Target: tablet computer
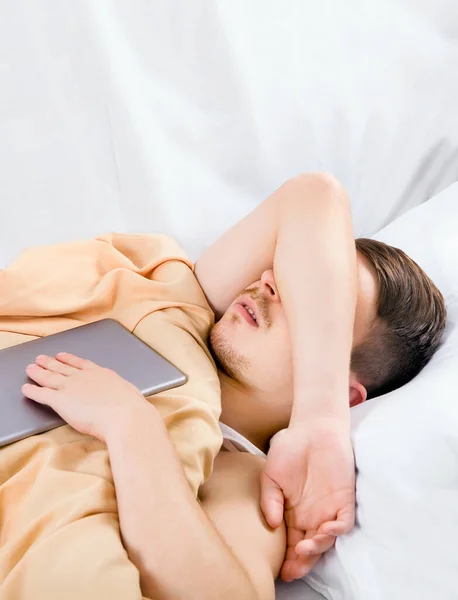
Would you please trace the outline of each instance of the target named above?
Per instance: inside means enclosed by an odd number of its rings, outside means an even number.
[[[146,396],[182,385],[187,381],[186,375],[116,321],[112,319],[104,319],[42,338],[23,343],[0,351],[0,446],[49,430],[64,424],[63,420],[51,409],[24,397],[21,390],[23,384],[31,381],[24,371],[28,364],[33,363],[38,355],[47,355],[54,356],[60,352],[67,352],[92,361],[103,367],[111,369],[133,384]]]

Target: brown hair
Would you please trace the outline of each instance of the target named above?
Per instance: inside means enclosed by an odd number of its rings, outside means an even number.
[[[375,271],[378,281],[377,317],[366,339],[353,349],[351,364],[353,370],[367,390],[369,398],[381,395],[402,386],[416,376],[429,361],[440,345],[446,321],[446,311],[444,299],[440,291],[418,265],[401,250],[372,239],[361,238],[356,240],[356,249],[368,259]]]

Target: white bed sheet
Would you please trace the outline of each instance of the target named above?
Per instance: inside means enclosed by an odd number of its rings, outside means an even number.
[[[308,584],[301,580],[297,580],[290,583],[286,583],[282,581],[278,581],[276,584],[276,600],[324,600],[323,596],[311,588]]]
[[[246,1],[185,0],[2,0],[0,26],[0,187],[3,217],[0,226],[0,262],[7,263],[26,245],[90,236],[103,231],[162,231],[176,236],[195,259],[201,250],[287,178],[301,171],[320,169],[332,171],[345,183],[352,197],[356,235],[371,234],[392,217],[421,202],[458,177],[458,96],[457,5],[453,2],[359,0],[354,2],[299,0],[256,0]]]

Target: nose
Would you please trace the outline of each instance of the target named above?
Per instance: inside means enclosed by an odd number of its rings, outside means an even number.
[[[273,270],[270,269],[263,272],[261,276],[261,282],[262,286],[267,292],[271,301],[280,302],[280,298],[274,277]]]

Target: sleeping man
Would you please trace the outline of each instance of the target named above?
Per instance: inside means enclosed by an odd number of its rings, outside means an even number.
[[[71,425],[10,445],[0,451],[0,505],[2,512],[0,558],[0,590],[2,598],[64,598],[241,599],[274,599],[274,581],[280,572],[286,581],[304,575],[338,536],[350,530],[354,521],[354,465],[349,433],[349,407],[403,385],[418,373],[439,346],[445,322],[444,298],[419,267],[399,250],[368,240],[353,241],[349,201],[341,185],[329,175],[309,174],[287,182],[205,252],[193,267],[171,241],[161,236],[111,236],[90,242],[50,248],[24,256],[2,273],[1,329],[6,332],[3,345],[21,342],[26,335],[42,335],[110,315],[129,327],[190,376],[186,386],[145,400],[135,388],[113,373],[75,356],[38,357],[26,372],[38,385],[25,384],[24,395],[52,407]]]

